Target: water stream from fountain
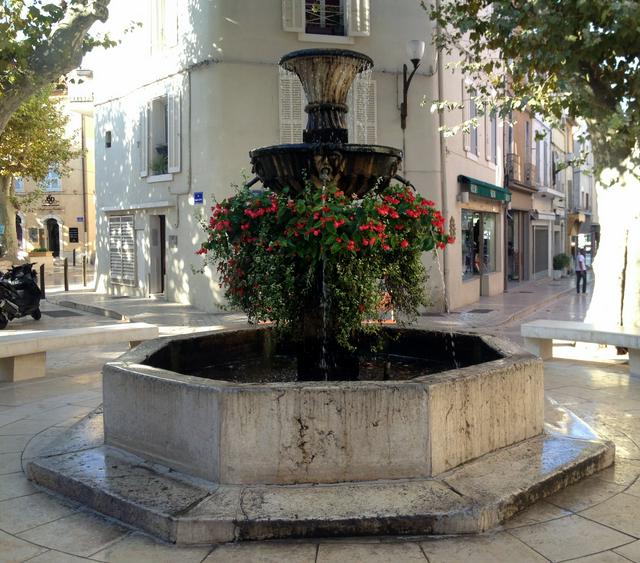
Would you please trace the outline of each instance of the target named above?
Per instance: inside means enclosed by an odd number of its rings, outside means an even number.
[[[456,354],[455,338],[454,335],[453,328],[450,324],[446,324],[445,329],[447,332],[448,340],[444,342],[448,352],[450,353],[452,361],[457,370],[460,366]],[[446,283],[439,258],[434,249],[433,258],[437,266],[440,277],[442,295],[445,313],[449,311],[449,303],[447,298],[447,294],[445,290],[445,283]]]

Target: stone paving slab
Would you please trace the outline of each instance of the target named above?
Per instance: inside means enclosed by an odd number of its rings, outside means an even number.
[[[565,435],[547,433],[482,457],[433,479],[398,480],[320,485],[260,486],[221,486],[193,478],[100,444],[102,414],[98,410],[68,430],[27,465],[28,477],[42,486],[171,542],[188,545],[234,541],[305,537],[358,535],[478,533],[486,531],[537,500],[610,465],[613,461],[614,447],[611,442],[580,439]],[[32,458],[36,453],[27,450],[27,455]]]

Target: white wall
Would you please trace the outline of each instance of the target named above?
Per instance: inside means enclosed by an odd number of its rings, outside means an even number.
[[[150,52],[147,3],[111,0],[111,27],[135,20],[145,25],[126,36],[121,46],[92,61],[98,95],[96,111],[96,185],[98,208],[98,289],[132,293],[128,287],[108,287],[105,209],[135,210],[138,244],[138,283],[135,293],[144,295],[147,273],[148,214],[165,214],[167,218],[167,237],[178,236],[178,248],[167,247],[167,298],[190,303],[204,309],[214,309],[222,298],[212,267],[204,276],[191,274],[191,266],[201,264],[194,252],[204,235],[198,223],[198,213],[207,213],[214,201],[232,194],[231,184],[241,182],[243,169],[250,176],[249,149],[278,143],[278,58],[293,50],[316,47],[343,47],[366,53],[374,59],[377,88],[378,144],[403,147],[403,135],[400,127],[401,69],[406,60],[405,45],[409,39],[429,39],[430,25],[426,14],[417,3],[397,0],[371,0],[371,37],[350,38],[347,44],[312,43],[299,40],[298,34],[282,31],[281,0],[242,2],[232,0],[179,2],[179,45],[160,54]],[[447,141],[447,201],[441,201],[440,160],[438,116],[429,112],[430,102],[438,97],[436,76],[428,76],[434,56],[429,51],[410,88],[405,146],[405,175],[416,185],[418,192],[448,209],[460,226],[460,205],[456,202],[458,173],[502,185],[502,170],[485,161],[484,126],[479,134],[480,158],[473,162],[463,152],[461,135]],[[145,103],[169,87],[182,91],[181,133],[182,158],[181,171],[168,181],[152,183],[140,176],[139,144],[140,139],[139,114]],[[460,272],[460,243],[448,250],[451,255],[449,277],[453,306],[476,300],[479,292],[469,284],[463,288]],[[437,266],[428,255],[424,259],[431,271],[433,301],[442,302],[442,285]],[[459,77],[447,72],[445,98],[459,100],[461,90]],[[204,192],[204,206],[193,206],[193,192]],[[105,148],[104,133],[112,130],[112,148]],[[502,130],[498,130],[499,162],[502,163]],[[458,124],[462,115],[448,115],[448,125]],[[478,201],[475,208],[495,207],[495,203]],[[492,292],[502,288],[494,280]]]

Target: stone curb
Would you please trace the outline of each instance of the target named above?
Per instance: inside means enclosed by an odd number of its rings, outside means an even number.
[[[47,301],[51,303],[59,306],[83,311],[89,313],[114,319],[114,320],[131,322],[131,318],[112,309],[95,305],[90,305],[75,301],[51,298],[47,298]]]

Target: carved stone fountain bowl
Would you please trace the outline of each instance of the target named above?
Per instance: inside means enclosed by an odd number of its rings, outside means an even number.
[[[341,49],[308,49],[291,52],[280,58],[279,65],[286,70],[297,74],[304,88],[309,104],[321,103],[344,104],[353,81],[357,75],[373,67],[373,60],[368,56],[358,52]]]
[[[167,337],[143,343],[116,361],[106,364],[103,373],[105,443],[187,474],[221,484],[288,484],[423,478],[434,476],[482,455],[540,434],[543,429],[543,377],[541,361],[509,342],[492,337],[421,329],[387,329],[387,352],[405,356],[450,358],[453,347],[463,363],[457,370],[445,364],[440,371],[402,380],[303,382],[288,380],[248,383],[246,378],[210,378],[193,375],[211,363],[231,361],[244,362],[251,356],[262,356],[267,364],[274,351],[274,339],[270,327]]]
[[[264,186],[278,192],[287,187],[297,193],[304,189],[306,182],[310,181],[319,186],[324,183],[336,186],[349,195],[354,194],[361,196],[376,187],[385,188],[397,173],[402,157],[402,151],[391,147],[373,145],[321,143],[317,144],[303,143],[270,146],[252,150],[250,156],[254,172],[260,179]]]

